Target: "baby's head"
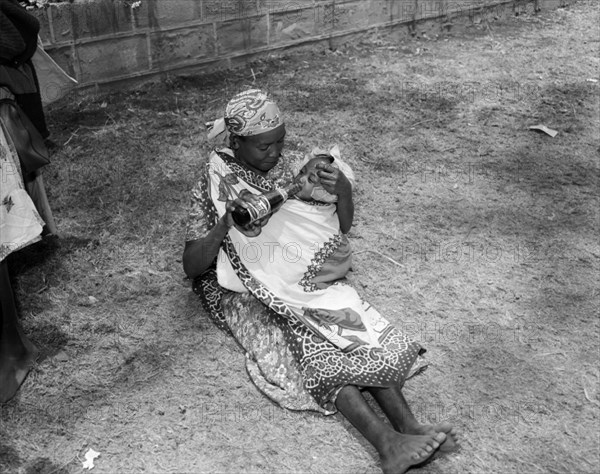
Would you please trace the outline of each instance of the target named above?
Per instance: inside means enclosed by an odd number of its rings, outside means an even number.
[[[296,197],[305,201],[312,201],[335,202],[336,196],[330,194],[325,191],[320,184],[320,179],[317,172],[318,172],[319,168],[317,168],[317,163],[330,164],[334,162],[333,156],[326,154],[319,154],[307,161],[300,170],[295,179],[303,184],[303,188],[296,194]]]

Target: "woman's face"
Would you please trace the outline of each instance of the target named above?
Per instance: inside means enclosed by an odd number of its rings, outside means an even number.
[[[243,137],[233,136],[233,143],[236,158],[241,161],[250,169],[263,176],[277,164],[280,158],[284,143],[286,132],[284,124],[270,131],[258,135]]]

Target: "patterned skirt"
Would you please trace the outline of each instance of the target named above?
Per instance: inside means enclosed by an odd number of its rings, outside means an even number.
[[[406,379],[425,367],[414,363],[425,350],[418,344],[392,327],[381,342],[382,349],[362,348],[344,352],[297,321],[286,318],[276,313],[248,293],[236,293],[225,290],[218,285],[215,270],[210,270],[194,281],[194,290],[200,297],[205,308],[217,326],[231,334],[247,353],[247,370],[253,382],[264,394],[284,408],[295,410],[313,410],[328,414],[335,413],[335,401],[338,393],[346,384],[361,387],[386,387],[403,384]]]

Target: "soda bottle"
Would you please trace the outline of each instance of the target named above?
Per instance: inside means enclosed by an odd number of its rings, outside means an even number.
[[[258,202],[253,203],[247,202],[247,208],[238,205],[232,212],[232,217],[235,223],[239,226],[244,227],[270,214],[275,209],[289,198],[298,192],[302,189],[302,183],[296,181],[286,187],[268,191],[263,194],[258,196]]]

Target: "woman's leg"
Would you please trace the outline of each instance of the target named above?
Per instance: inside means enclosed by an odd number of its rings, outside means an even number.
[[[395,430],[402,433],[420,435],[432,434],[442,432],[446,434],[446,441],[441,444],[440,451],[452,451],[458,447],[458,440],[457,433],[451,424],[444,422],[433,425],[423,425],[419,423],[410,409],[406,400],[403,395],[399,386],[395,386],[387,388],[376,388],[372,387],[368,389],[382,409],[390,421]]]
[[[436,432],[423,435],[407,434],[397,432],[377,416],[368,404],[356,386],[347,385],[339,393],[336,400],[336,407],[365,438],[376,448],[380,456],[384,473],[403,473],[414,465],[420,464],[428,459],[446,438],[445,434]]]

